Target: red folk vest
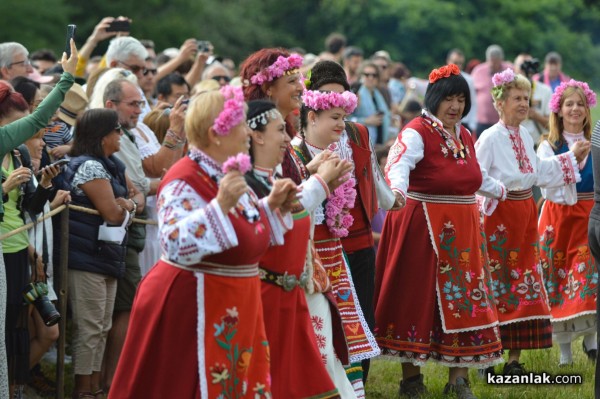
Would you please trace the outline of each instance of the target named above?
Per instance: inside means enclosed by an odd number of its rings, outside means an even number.
[[[268,249],[270,238],[270,226],[267,222],[267,216],[259,205],[260,219],[255,222],[250,222],[235,208],[227,216],[230,220],[238,237],[238,245],[223,252],[205,257],[203,261],[229,265],[235,265],[257,263]],[[171,167],[162,180],[157,193],[158,197],[162,188],[171,181],[178,179],[184,181],[208,202],[217,196],[218,188],[217,183],[193,160],[185,156]]]
[[[378,204],[371,163],[371,152],[369,142],[369,136],[367,128],[363,125],[350,122],[346,122],[346,132],[350,139],[350,145],[352,149],[353,159],[355,167],[355,176],[357,183],[357,196],[354,209],[352,208],[350,214],[354,217],[354,222],[350,228],[348,236],[341,239],[343,248],[347,253],[351,253],[366,248],[374,246],[371,225],[371,221],[373,217],[378,210]]]

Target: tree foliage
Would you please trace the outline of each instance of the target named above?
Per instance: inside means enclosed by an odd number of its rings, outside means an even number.
[[[497,43],[503,47],[509,61],[519,53],[526,50],[542,60],[547,51],[555,50],[563,55],[563,69],[574,78],[591,81],[596,88],[600,85],[600,5],[590,0],[529,0],[318,0],[283,2],[279,0],[131,0],[126,2],[111,0],[87,0],[83,2],[70,2],[66,0],[40,0],[14,1],[0,1],[0,41],[14,40],[22,43],[31,50],[47,47],[62,51],[65,25],[72,22],[78,24],[78,41],[80,46],[103,15],[125,15],[133,19],[133,36],[154,39],[158,48],[177,47],[188,37],[210,40],[218,53],[241,61],[250,53],[262,47],[301,47],[312,53],[322,52],[324,38],[334,30],[346,34],[350,44],[359,46],[368,54],[381,49],[388,50],[394,59],[404,62],[415,74],[426,75],[432,68],[443,64],[448,50],[455,47],[462,48],[468,58],[484,59],[487,45]]]

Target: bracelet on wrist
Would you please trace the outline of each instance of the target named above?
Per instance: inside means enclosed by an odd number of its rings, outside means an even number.
[[[183,137],[182,137],[176,133],[171,129],[168,129],[166,133],[166,137],[169,137],[178,143],[181,142],[185,142],[186,140],[185,136]]]
[[[131,203],[132,201],[133,206],[132,211],[131,209],[130,213],[135,214],[137,210],[137,203],[134,199],[130,199]]]

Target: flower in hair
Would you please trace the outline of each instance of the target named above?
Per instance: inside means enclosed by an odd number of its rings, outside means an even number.
[[[226,174],[231,171],[237,170],[242,174],[244,174],[251,170],[252,167],[250,158],[248,154],[243,153],[239,153],[235,156],[231,156],[223,163],[222,168],[223,173]]]
[[[302,56],[297,54],[293,54],[288,57],[279,56],[273,64],[252,76],[250,80],[252,84],[259,85],[272,81],[282,76],[290,71],[294,71],[302,66],[303,60]]]
[[[212,126],[217,135],[223,136],[229,134],[231,129],[241,123],[244,119],[244,100],[243,93],[241,88],[227,85],[222,87],[220,91],[226,100],[223,109],[215,120],[213,126]]]
[[[552,112],[557,113],[560,111],[561,103],[561,99],[563,96],[565,90],[569,87],[579,87],[583,92],[585,96],[587,103],[588,108],[592,108],[597,104],[597,100],[596,95],[589,87],[587,83],[572,79],[567,82],[562,82],[555,90],[552,96],[550,103],[550,108]]]
[[[501,86],[509,83],[515,80],[515,76],[514,71],[510,68],[508,68],[502,72],[494,74],[492,78],[492,80],[494,87],[499,86]]]
[[[432,70],[429,76],[429,83],[434,83],[440,79],[449,77],[452,75],[460,75],[460,70],[458,66],[454,64],[449,64],[436,69]]]
[[[508,84],[514,81],[516,77],[513,70],[511,68],[507,68],[507,69],[501,72],[494,74],[492,78],[493,87],[491,91],[493,98],[499,99],[503,96],[504,85]]]
[[[333,108],[343,108],[347,114],[351,114],[355,109],[357,105],[357,96],[353,93],[349,91],[345,91],[341,93],[325,91],[307,90],[302,97],[303,103],[309,108],[315,110],[327,110]]]

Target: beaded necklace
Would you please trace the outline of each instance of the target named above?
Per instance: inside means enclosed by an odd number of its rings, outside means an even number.
[[[456,139],[448,132],[437,122],[424,115],[423,117],[426,122],[430,124],[433,128],[441,137],[445,144],[446,149],[450,151],[455,159],[458,161],[466,162],[466,156],[471,157],[470,153],[469,148],[464,146],[460,137],[460,133],[456,135]],[[443,151],[445,155],[448,152]]]

